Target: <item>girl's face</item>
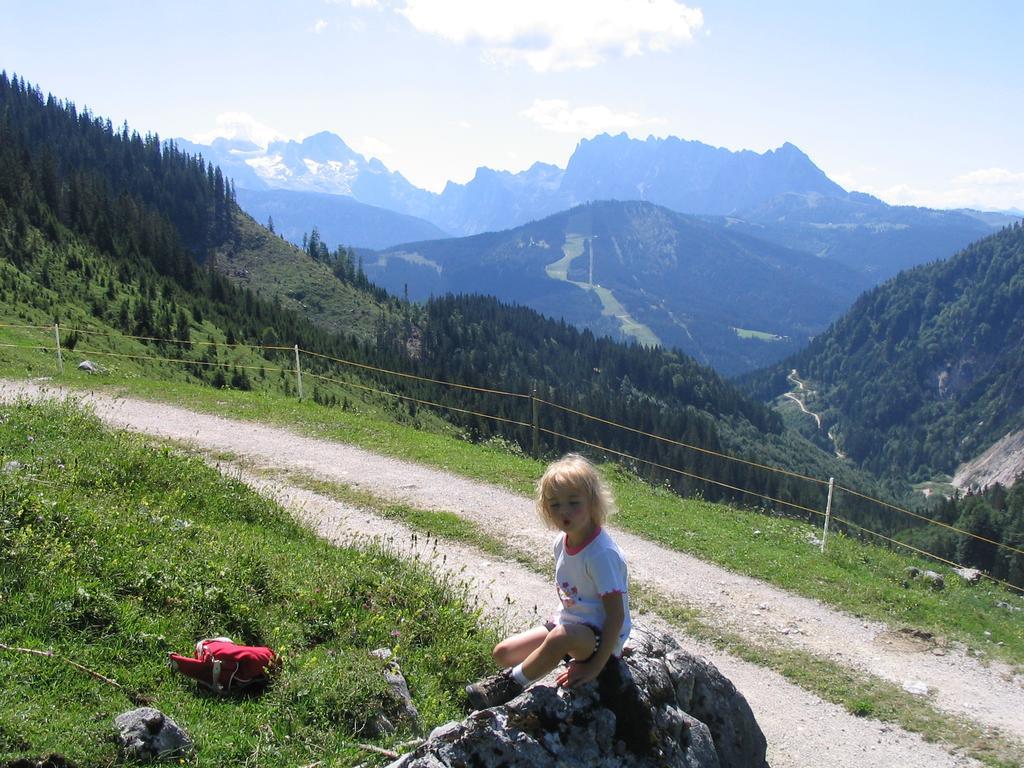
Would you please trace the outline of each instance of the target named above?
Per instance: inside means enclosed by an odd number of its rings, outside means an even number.
[[[594,526],[590,511],[589,498],[586,493],[574,488],[560,488],[545,493],[545,503],[550,517],[556,524],[559,529],[565,532],[570,544],[578,544],[585,540],[593,532]]]

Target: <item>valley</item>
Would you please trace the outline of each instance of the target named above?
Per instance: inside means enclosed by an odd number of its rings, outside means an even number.
[[[400,296],[407,288],[410,299],[420,302],[445,293],[485,293],[613,338],[679,349],[727,375],[735,375],[783,358],[829,324],[855,296],[863,280],[846,267],[733,231],[717,222],[680,214],[648,203],[607,201],[588,204],[512,229],[462,238],[412,243],[365,255],[366,270],[371,280]],[[551,289],[545,284],[554,278],[562,288]],[[798,303],[786,300],[795,294],[802,297]]]
[[[795,389],[785,392],[782,397],[796,404],[801,412],[814,420],[817,433],[821,433],[823,424],[821,415],[807,408],[807,401],[814,391],[808,388],[806,382],[799,378],[799,372],[794,368],[787,377],[788,381],[795,386]],[[837,458],[841,460],[847,458],[838,446],[835,426],[831,426],[826,434],[831,450]]]

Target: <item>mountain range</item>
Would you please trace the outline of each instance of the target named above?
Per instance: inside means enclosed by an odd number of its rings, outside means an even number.
[[[645,200],[681,213],[723,216],[751,233],[865,270],[878,282],[906,267],[945,256],[1014,219],[1011,214],[983,214],[972,211],[941,211],[888,205],[874,197],[842,189],[791,142],[768,152],[732,151],[674,137],[638,139],[604,134],[580,142],[564,168],[539,162],[519,174],[482,167],[464,184],[449,182],[440,194],[418,188],[374,157],[368,160],[334,134],[322,131],[301,141],[273,141],[263,148],[249,141],[220,138],[205,146],[179,138],[173,142],[184,151],[201,154],[222,168],[240,190],[299,192],[275,201],[275,223],[289,230],[335,230],[322,199],[305,195],[330,195],[424,220],[443,232],[456,237],[511,228],[593,200]],[[378,211],[375,232],[340,225],[333,245],[379,247],[408,242],[410,220],[389,220]],[[242,205],[263,222],[267,196],[248,196]]]
[[[464,235],[509,228],[595,199],[647,200],[681,212],[701,214],[725,214],[762,205],[782,193],[817,194],[833,197],[847,194],[791,143],[761,154],[750,151],[732,151],[674,137],[640,140],[604,134],[580,142],[564,169],[540,162],[518,174],[481,167],[467,184],[449,182],[439,195],[416,187],[397,172],[390,171],[377,158],[366,159],[333,133],[319,132],[299,142],[278,140],[263,148],[249,141],[219,138],[206,146],[178,138],[173,142],[182,151],[199,154],[218,165],[242,189],[331,194],[427,220],[449,234]]]
[[[258,221],[270,223],[291,242],[299,243],[315,228],[321,241],[379,250],[364,254],[368,276],[393,292],[419,300],[449,292],[479,292],[521,304],[615,338],[677,347],[728,375],[773,363],[797,350],[850,305],[857,294],[906,268],[943,258],[1013,219],[1004,215],[891,206],[871,196],[842,189],[791,142],[769,152],[732,151],[674,137],[639,140],[606,134],[580,142],[564,169],[539,162],[519,174],[480,168],[467,184],[449,183],[439,195],[418,188],[376,159],[367,160],[334,134],[322,132],[300,141],[272,141],[265,149],[246,141],[219,139],[207,147],[177,140],[178,149],[205,155],[234,176],[239,202]],[[598,271],[582,291],[579,270],[588,258]],[[619,200],[638,204],[608,203],[579,208],[588,202]]]
[[[447,294],[489,294],[611,337],[644,344],[675,347],[727,375],[766,365],[798,350],[840,314],[869,283],[859,271],[746,234],[717,220],[681,214],[651,203],[607,201],[583,205],[512,229],[467,237],[407,244],[364,256],[368,277],[394,294],[420,300]]]

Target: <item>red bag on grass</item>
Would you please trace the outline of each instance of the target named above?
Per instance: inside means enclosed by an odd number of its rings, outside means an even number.
[[[275,653],[268,647],[239,646],[226,637],[219,637],[197,641],[195,657],[186,657],[173,653],[169,654],[169,665],[174,669],[216,692],[224,694],[267,681],[269,669],[275,660]]]

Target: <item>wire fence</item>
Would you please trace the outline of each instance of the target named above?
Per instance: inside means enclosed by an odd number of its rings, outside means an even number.
[[[306,377],[341,387],[520,428],[531,432],[534,455],[539,457],[539,436],[545,435],[673,475],[683,477],[823,519],[824,525],[821,546],[824,552],[829,520],[833,520],[857,532],[955,568],[966,567],[954,561],[860,525],[832,512],[833,489],[928,525],[932,525],[1017,555],[1024,555],[1024,550],[960,528],[836,483],[833,478],[823,479],[762,463],[636,428],[539,397],[536,392],[524,393],[472,385],[388,369],[306,350],[297,346],[265,345],[137,336],[98,330],[34,325],[0,324],[0,329],[53,333],[54,343],[20,344],[0,343],[0,347],[57,354],[58,369],[63,370],[61,333],[100,336],[179,345],[183,350],[194,346],[236,348],[263,355],[268,352],[294,354],[294,366],[287,367],[131,353],[73,347],[78,356],[149,361],[203,367],[294,374],[298,393],[302,397],[302,378]],[[539,420],[542,406],[645,438],[658,444],[675,446],[719,459],[830,489],[825,510],[703,475],[697,472],[639,456],[545,426]],[[463,392],[476,392],[529,404],[531,419],[527,421],[392,391],[353,380],[302,369],[302,356],[327,364],[407,381],[414,381]],[[1023,594],[1024,589],[982,571],[983,578]]]

